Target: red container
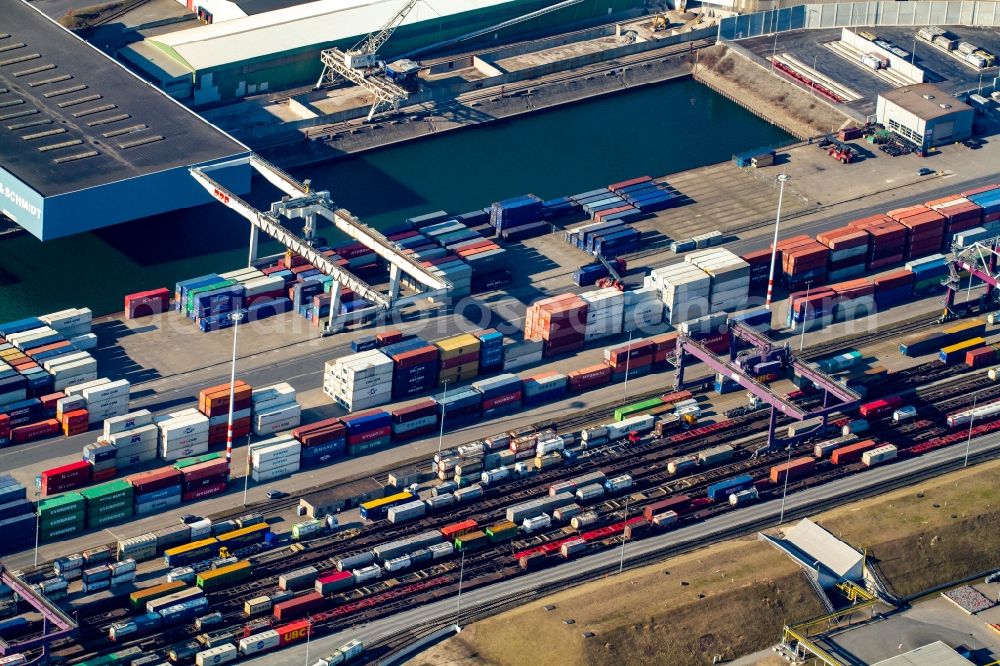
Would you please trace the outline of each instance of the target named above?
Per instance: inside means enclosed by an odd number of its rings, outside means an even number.
[[[374,440],[391,434],[391,426],[384,426],[384,427],[369,431],[350,436],[347,439],[347,444],[352,445]]]
[[[437,361],[439,356],[437,347],[430,345],[417,349],[393,355],[391,357],[396,367],[403,369],[430,362]]]
[[[189,481],[185,480],[182,484],[182,491],[184,492],[193,491],[198,489],[215,485],[219,483],[226,482],[228,478],[228,474],[224,472],[211,476]]]
[[[687,509],[692,499],[686,495],[677,495],[672,497],[652,503],[644,508],[643,515],[647,521],[651,521],[654,515],[668,511],[674,511],[678,513],[682,513]]]
[[[189,466],[184,468],[180,471],[186,484],[215,476],[228,474],[228,462],[224,459],[218,459]]]
[[[965,360],[965,364],[972,368],[978,368],[983,367],[995,362],[997,354],[997,350],[992,347],[984,347],[966,352]]]
[[[815,467],[815,457],[807,456],[774,466],[770,469],[770,479],[772,483],[784,483],[786,479],[790,481],[809,476],[813,471]]]
[[[875,440],[866,440],[836,449],[831,453],[831,461],[834,465],[847,464],[861,460],[863,453],[879,446]]]
[[[472,352],[441,361],[440,365],[441,369],[448,369],[462,365],[479,362],[479,351],[477,350]]]
[[[43,352],[55,350],[70,346],[69,340],[64,340],[57,342],[48,344],[38,347],[30,348],[23,351],[27,356],[32,357]]]
[[[10,417],[6,414],[0,414],[0,437],[4,437],[9,436],[10,426]]]
[[[60,423],[55,419],[48,419],[37,423],[16,427],[11,430],[11,438],[14,443],[22,443],[36,440],[58,434],[60,431]]]
[[[182,479],[182,473],[171,466],[145,472],[129,475],[126,479],[136,490],[137,494],[145,494],[180,484]]]
[[[595,221],[600,221],[606,216],[634,209],[632,205],[624,205],[613,208],[599,211],[592,216]]]
[[[426,399],[411,405],[394,410],[391,414],[394,423],[406,423],[427,416],[436,414],[441,410],[437,403],[430,399]]]
[[[304,640],[309,636],[311,629],[311,622],[307,619],[275,627],[274,630],[278,635],[279,639],[279,646],[284,646]]]
[[[901,407],[904,403],[903,399],[898,396],[888,396],[888,397],[861,405],[859,412],[862,417],[869,418],[879,418],[890,415],[892,411]]]
[[[986,192],[997,189],[1000,189],[1000,182],[995,184],[985,185],[961,192],[961,196],[966,197]]]
[[[914,274],[910,271],[904,269],[876,277],[875,278],[876,293],[897,288],[914,283]]]
[[[608,384],[611,380],[612,371],[611,367],[604,365],[595,365],[568,373],[568,382],[570,390],[577,392],[588,390]]]
[[[201,499],[223,492],[227,487],[227,482],[219,482],[217,484],[200,488],[182,493],[182,501],[185,502],[195,501]]]
[[[110,480],[115,478],[117,474],[117,468],[107,468],[93,472],[91,481],[95,483]]]
[[[482,401],[482,407],[483,411],[508,404],[520,402],[522,398],[522,390],[519,389],[513,392]]]
[[[439,529],[441,533],[446,539],[450,540],[463,535],[476,529],[478,525],[476,521],[471,519],[468,519],[463,521],[445,526]]]
[[[293,437],[298,439],[308,434],[315,432],[323,431],[332,427],[338,426],[346,432],[346,428],[339,418],[334,417],[319,421],[306,425],[301,426],[293,430]]]
[[[402,331],[398,330],[382,331],[376,335],[376,341],[379,346],[382,346],[402,341],[403,337]]]
[[[347,438],[347,428],[341,424],[336,424],[320,430],[311,431],[302,435],[299,439],[303,447],[307,448],[320,445],[334,440]]]
[[[160,288],[127,295],[125,296],[124,307],[127,319],[133,319],[165,312],[169,307],[170,292],[165,288]]]
[[[274,605],[273,612],[274,618],[280,620],[291,620],[301,618],[316,612],[322,608],[324,604],[324,599],[323,595],[316,592],[312,592]]]
[[[616,192],[619,190],[632,185],[649,182],[653,182],[652,178],[648,176],[643,176],[609,185],[607,189],[612,192]]]

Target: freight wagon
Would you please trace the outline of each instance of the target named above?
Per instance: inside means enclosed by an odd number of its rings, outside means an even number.
[[[213,537],[168,549],[164,553],[164,558],[166,565],[172,567],[183,566],[218,557],[219,545],[218,540]]]
[[[135,611],[145,609],[147,603],[160,598],[177,592],[186,588],[186,583],[179,581],[169,582],[133,592],[129,596],[129,603],[132,610]]]
[[[403,503],[412,502],[415,498],[410,492],[402,492],[387,497],[362,503],[360,506],[360,514],[363,519],[374,521],[386,518],[387,514],[389,508]]]
[[[888,397],[861,405],[859,409],[860,415],[867,419],[876,419],[890,416],[892,412],[902,406],[904,402],[902,398],[898,396],[888,396]]]
[[[219,544],[227,547],[232,551],[246,546],[264,542],[270,532],[270,526],[266,523],[260,523],[218,535],[216,538]]]
[[[974,338],[941,348],[939,352],[939,360],[946,364],[962,363],[966,356],[967,352],[983,347],[986,342],[984,338],[980,337],[974,337]]]
[[[250,577],[251,573],[251,566],[249,562],[245,560],[216,569],[199,573],[196,580],[197,586],[206,592],[215,590]]]

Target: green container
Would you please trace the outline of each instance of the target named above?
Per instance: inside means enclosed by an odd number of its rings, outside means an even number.
[[[68,514],[61,514],[54,516],[50,516],[40,517],[39,524],[41,530],[47,530],[56,529],[78,522],[82,523],[84,521],[85,513],[83,509],[78,510],[80,511]]]
[[[131,499],[134,494],[134,487],[125,480],[117,480],[79,491],[87,501],[88,509],[95,504],[102,504],[119,501],[124,498]]]
[[[620,421],[644,411],[663,405],[663,401],[659,398],[651,398],[646,400],[621,407],[615,410],[615,420]]]
[[[173,467],[178,470],[198,464],[224,458],[224,452],[215,452],[187,458],[183,458],[174,463]]]
[[[109,514],[92,517],[88,517],[88,527],[92,528],[99,527],[117,522],[129,518],[133,516],[133,512],[130,508],[129,510],[122,510],[118,512]]]
[[[40,541],[46,542],[60,540],[79,533],[84,530],[84,523],[81,521],[72,525],[61,526],[50,530],[40,530],[39,535]]]
[[[92,516],[99,516],[117,512],[126,509],[133,510],[133,503],[131,498],[124,498],[113,502],[104,503],[94,506],[88,506],[87,513],[88,518]]]
[[[185,305],[185,313],[191,312],[196,298],[200,294],[231,286],[238,284],[237,280],[231,279],[223,279],[218,282],[193,289],[187,292],[187,299]]]
[[[53,516],[61,514],[72,513],[83,508],[84,500],[83,496],[75,492],[71,492],[49,498],[39,499],[38,506],[38,511],[43,519],[47,516]]]

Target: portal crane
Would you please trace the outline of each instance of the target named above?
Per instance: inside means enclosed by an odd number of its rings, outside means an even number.
[[[323,50],[320,55],[324,68],[316,84],[315,89],[334,83],[339,79],[344,79],[366,89],[375,96],[375,101],[367,117],[367,122],[371,120],[381,107],[386,106],[398,110],[401,102],[407,99],[409,94],[406,89],[378,74],[377,67],[379,63],[378,52],[420,0],[407,0],[404,4],[379,30],[368,35],[345,53],[337,48]]]
[[[942,319],[947,320],[959,315],[954,311],[956,294],[960,287],[961,279],[960,272],[969,271],[969,291],[971,291],[973,277],[984,281],[986,288],[982,302],[985,307],[993,308],[1000,284],[1000,250],[997,246],[1000,242],[1000,238],[994,238],[986,241],[977,242],[957,252],[955,258],[949,265],[950,274],[944,283],[947,289],[944,301],[945,308]]]

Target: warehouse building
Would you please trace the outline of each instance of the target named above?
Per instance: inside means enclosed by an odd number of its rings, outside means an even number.
[[[937,641],[899,655],[874,663],[873,666],[973,666],[973,662],[963,656],[957,651],[941,641]]]
[[[877,121],[891,131],[924,150],[947,143],[968,139],[972,134],[974,109],[931,84],[925,83],[901,87],[879,95],[876,110]]]
[[[299,509],[302,514],[314,519],[322,519],[329,515],[334,515],[340,511],[356,507],[362,503],[370,500],[383,498],[386,493],[386,487],[371,479],[362,479],[308,494],[299,500]]]
[[[183,5],[200,19],[208,23],[216,23],[254,15],[307,3],[314,0],[176,0],[179,4]]]
[[[194,106],[225,102],[268,91],[315,83],[321,72],[320,51],[331,47],[350,48],[366,35],[378,29],[400,9],[401,0],[318,0],[152,37],[119,50],[119,56],[172,96]],[[438,0],[432,3],[419,2],[378,54],[387,62],[418,48],[473,32],[560,3],[556,0]],[[582,0],[480,38],[492,42],[503,37],[608,20],[613,16],[639,12],[644,4],[641,0]]]
[[[22,0],[5,2],[0,37],[0,212],[40,239],[48,240],[209,202],[211,198],[189,174],[189,166],[215,167],[212,175],[240,194],[250,190],[249,149],[169,98]]]
[[[824,588],[832,588],[844,580],[858,582],[864,577],[864,555],[823,528],[808,519],[803,519],[797,525],[786,532],[783,538],[776,538],[760,532],[759,537],[785,553],[804,569],[815,574],[820,585]]]

